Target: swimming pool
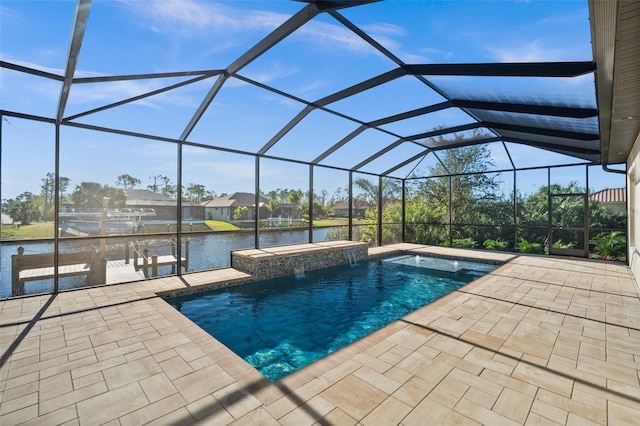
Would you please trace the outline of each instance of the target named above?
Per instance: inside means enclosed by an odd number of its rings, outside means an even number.
[[[377,330],[411,312],[459,288],[496,268],[499,264],[481,263],[472,261],[420,256],[414,254],[369,261],[350,265],[345,265],[307,272],[302,276],[290,276],[166,299],[170,304],[257,369],[270,380],[275,381]]]

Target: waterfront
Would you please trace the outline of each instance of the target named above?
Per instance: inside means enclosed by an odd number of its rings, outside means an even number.
[[[183,234],[183,251],[185,242],[189,241],[189,272],[202,271],[230,267],[231,251],[254,248],[254,232],[226,231],[224,232]],[[128,245],[129,256],[133,257],[133,250],[136,242],[140,250],[147,248],[151,254],[164,255],[171,253],[171,236],[152,236],[137,235],[107,239],[106,256],[108,260],[125,260]],[[18,242],[3,242],[0,248],[1,265],[0,270],[0,299],[11,298],[11,256],[17,253],[18,247],[23,247],[26,254],[53,253],[53,241],[44,242],[40,241],[31,243],[23,240]],[[272,230],[260,232],[260,247],[265,247],[305,243],[309,242],[309,229]],[[89,239],[60,240],[60,250],[75,250],[85,247],[89,244],[97,248],[100,243],[99,239]],[[52,279],[30,282],[27,286],[27,294],[47,293],[52,291]],[[83,286],[84,277],[68,277],[59,279],[60,290]],[[330,238],[331,228],[318,228],[313,230],[313,241],[325,241]],[[159,268],[159,275],[171,274],[171,267],[167,266]]]

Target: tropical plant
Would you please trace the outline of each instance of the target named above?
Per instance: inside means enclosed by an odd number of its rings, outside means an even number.
[[[498,239],[496,240],[492,239],[488,239],[484,241],[483,246],[488,250],[497,250],[502,251],[506,250],[507,246],[507,242]]]
[[[596,257],[604,259],[622,259],[626,258],[626,237],[622,231],[613,231],[609,233],[601,233],[589,241],[594,245],[593,252]]]
[[[247,206],[240,206],[234,209],[233,218],[235,220],[241,220],[246,219],[248,214],[248,210]]]
[[[477,242],[472,238],[470,237],[466,237],[468,238],[463,238],[453,239],[452,246],[455,247],[469,248],[473,248],[477,246]]]
[[[521,238],[519,242],[517,244],[517,249],[519,252],[526,253],[538,253],[542,251],[542,244],[535,242],[530,242],[523,238]]]
[[[3,203],[3,213],[6,213],[14,222],[18,222],[23,225],[27,225],[39,219],[40,215],[38,197],[30,192],[24,192],[16,197],[15,199],[10,199]]]
[[[559,241],[556,241],[552,244],[552,248],[557,249],[572,249],[574,248],[576,244],[572,242],[568,243],[563,243],[562,240],[557,240]],[[545,244],[545,254],[549,254],[549,251],[548,244]]]

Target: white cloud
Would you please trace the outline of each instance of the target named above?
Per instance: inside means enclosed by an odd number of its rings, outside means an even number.
[[[265,84],[280,79],[289,77],[299,72],[299,69],[289,66],[285,67],[276,62],[273,61],[268,63],[263,62],[260,68],[255,67],[243,74],[247,77],[255,81]]]
[[[340,49],[350,52],[356,52],[361,53],[372,52],[371,46],[351,31],[341,26],[318,21],[311,21],[293,33],[297,36],[303,36],[306,41],[323,46],[331,50]]]
[[[566,60],[567,56],[570,56],[565,48],[553,47],[544,44],[540,39],[502,46],[492,46],[486,48],[494,59],[499,62],[549,62]]]
[[[361,26],[361,29],[368,33],[381,35],[396,36],[406,36],[407,34],[406,30],[402,27],[393,24],[387,23],[374,23]]]
[[[209,35],[213,32],[223,33],[225,32],[252,29],[273,29],[288,19],[286,15],[273,12],[235,8],[219,2],[202,2],[187,0],[163,0],[145,1],[121,0],[125,5],[142,19],[149,27],[158,31],[176,33],[188,37],[194,37],[204,35]]]

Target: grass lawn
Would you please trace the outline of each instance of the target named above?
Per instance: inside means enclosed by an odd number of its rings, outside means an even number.
[[[223,231],[236,230],[241,229],[236,226],[228,222],[212,220],[205,220],[206,223],[209,228],[215,231]]]
[[[50,238],[54,238],[54,222],[41,222],[28,225],[24,225],[19,227],[15,225],[3,225],[1,232],[1,240],[7,240],[32,239]]]
[[[54,237],[54,222],[41,222],[19,227],[15,225],[2,225],[1,236],[2,240],[39,239],[50,238]],[[185,224],[183,228],[183,232],[211,231],[230,231],[242,229],[237,226],[228,222],[212,220],[206,220],[205,223],[199,223],[191,225]],[[176,225],[171,225],[168,230],[166,225],[146,225],[144,228],[144,233],[176,232]],[[334,226],[347,225],[348,221],[344,218],[336,219],[314,220],[314,226]],[[355,219],[354,224],[362,223],[364,221]],[[293,227],[298,227],[298,224]]]

